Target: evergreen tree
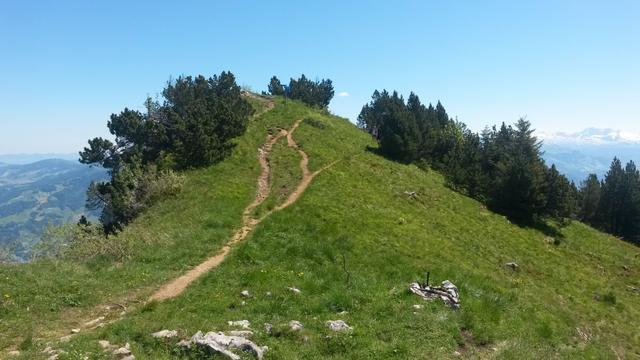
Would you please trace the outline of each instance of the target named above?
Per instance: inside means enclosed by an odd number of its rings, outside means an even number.
[[[270,81],[269,85],[268,86],[268,90],[271,95],[280,96],[284,96],[285,94],[285,90],[279,79],[275,76],[273,76]]]
[[[640,243],[640,175],[633,161],[629,161],[625,167],[624,171],[623,194],[624,194],[620,214],[621,217],[619,221],[620,231],[620,235],[628,241],[633,242]]]
[[[616,235],[620,235],[621,229],[620,223],[622,207],[624,201],[625,191],[625,175],[619,158],[614,158],[601,187],[601,196],[597,212],[597,222],[601,228],[608,232]]]
[[[495,209],[508,215],[517,221],[531,221],[541,214],[545,206],[544,179],[545,168],[540,156],[540,144],[533,135],[534,131],[528,121],[520,119],[516,124],[513,134],[512,143],[507,142],[504,146],[512,151],[506,152],[496,165],[498,174],[491,199],[491,204]]]
[[[544,211],[545,214],[554,218],[569,218],[575,209],[575,204],[574,187],[565,176],[559,173],[554,164],[549,168],[547,170],[545,176],[546,200]]]
[[[579,192],[579,211],[578,216],[581,221],[594,225],[596,218],[596,213],[598,209],[601,195],[601,185],[596,174],[590,174],[581,184]]]

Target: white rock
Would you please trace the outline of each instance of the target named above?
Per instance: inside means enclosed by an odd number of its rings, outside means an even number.
[[[207,349],[223,355],[232,360],[239,360],[242,358],[230,350],[235,349],[252,352],[258,360],[262,359],[266,350],[267,352],[268,347],[260,347],[246,338],[237,336],[228,336],[221,332],[210,332],[203,335],[200,331],[191,338],[191,342]]]
[[[326,325],[333,331],[338,331],[351,330],[352,328],[342,320],[330,320],[326,322]]]
[[[71,333],[76,334],[80,332],[80,329],[78,328],[73,328],[75,329],[71,329]]]
[[[112,354],[117,356],[120,355],[130,355],[131,353],[130,349],[126,347],[122,347],[113,351]]]
[[[96,325],[105,319],[105,317],[103,316],[101,316],[95,319],[85,323],[84,325],[87,327],[92,327]]]
[[[423,305],[417,304],[416,304],[412,306],[414,307],[412,308],[419,310],[423,308]]]
[[[228,321],[228,325],[230,326],[239,327],[247,329],[251,328],[250,327],[250,322],[247,320],[241,320],[237,321]]]
[[[99,340],[98,342],[102,349],[107,349],[111,347],[112,346],[109,341],[103,340]]]
[[[152,337],[157,338],[173,338],[178,336],[178,334],[176,330],[162,330],[152,334]]]
[[[243,290],[241,293],[242,296],[245,297],[250,297],[250,294],[248,290]]]
[[[301,292],[302,291],[294,287],[288,287],[288,290],[295,294],[300,294]]]
[[[296,320],[293,320],[288,323],[289,328],[293,331],[298,331],[303,329],[305,327],[300,322]]]
[[[264,324],[265,330],[267,333],[271,333],[272,329],[273,329],[273,325],[269,323],[266,323]]]
[[[244,330],[237,330],[233,331],[229,331],[229,335],[232,336],[237,336],[247,338],[248,338],[254,335],[252,331]]]
[[[185,347],[187,348],[191,348],[192,342],[189,340],[182,340],[176,344],[178,345],[177,346]]]

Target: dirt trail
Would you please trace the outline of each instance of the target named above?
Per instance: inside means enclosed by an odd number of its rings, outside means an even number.
[[[315,172],[311,173],[308,168],[308,155],[298,146],[293,137],[293,133],[302,121],[298,120],[289,131],[280,128],[278,135],[269,135],[265,143],[258,151],[258,156],[262,171],[258,179],[258,188],[254,201],[246,207],[243,213],[242,226],[222,248],[218,253],[203,262],[183,275],[162,286],[159,290],[152,295],[149,300],[155,300],[159,301],[178,296],[196,279],[213,268],[218,266],[227,256],[235,244],[241,241],[263,220],[272,213],[283,209],[291,205],[299,198],[309,185],[315,176],[333,164],[332,163]],[[301,156],[300,165],[303,175],[296,188],[282,204],[257,219],[252,216],[253,211],[268,198],[271,186],[271,169],[268,158],[274,144],[283,136],[287,137],[288,146],[297,150]]]

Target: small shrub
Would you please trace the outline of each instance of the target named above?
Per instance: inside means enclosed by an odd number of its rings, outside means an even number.
[[[617,301],[615,294],[613,292],[609,291],[609,292],[603,295],[602,297],[602,301],[609,305],[615,305]]]

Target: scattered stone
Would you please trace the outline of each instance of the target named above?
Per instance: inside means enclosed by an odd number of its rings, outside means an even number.
[[[75,329],[71,329],[71,333],[76,334],[80,332],[80,329],[78,328],[73,328]]]
[[[414,304],[416,305],[413,305],[413,308],[417,310],[419,310],[423,308],[423,305],[418,304]]]
[[[69,342],[73,336],[74,335],[67,335],[62,337],[58,340],[61,342]]]
[[[639,288],[632,286],[627,286],[627,288],[629,291],[634,292],[640,294],[640,288]]]
[[[410,198],[415,199],[417,197],[417,193],[414,191],[405,191],[404,194],[408,196]]]
[[[342,320],[330,320],[326,322],[327,327],[328,327],[333,331],[339,331],[352,330],[352,327]]]
[[[247,329],[251,328],[250,327],[250,322],[247,320],[241,320],[237,321],[228,321],[228,325],[230,326],[239,327]]]
[[[293,331],[297,331],[302,330],[304,326],[300,322],[296,320],[293,320],[288,323],[289,328]]]
[[[459,351],[455,351],[454,350],[453,355],[457,357],[461,357],[462,355]]]
[[[237,336],[247,338],[249,338],[254,335],[252,331],[244,330],[237,330],[235,331],[229,331],[229,335],[233,336]]]
[[[85,323],[84,325],[87,327],[92,327],[97,325],[105,319],[105,317],[103,316],[101,316],[95,319]]]
[[[294,287],[288,287],[288,290],[295,294],[300,294],[301,292],[302,291]]]
[[[173,338],[178,336],[178,332],[175,330],[162,330],[152,334],[152,337],[157,338]]]
[[[250,294],[248,290],[244,290],[241,292],[241,296],[246,297],[250,297]]]
[[[409,289],[412,292],[420,296],[426,300],[431,300],[439,297],[444,303],[452,308],[457,309],[460,307],[460,302],[458,289],[454,284],[447,280],[442,282],[440,287],[436,287],[427,285],[422,285],[418,283],[414,283],[410,284]]]
[[[269,291],[267,291],[266,294],[266,296],[270,296],[273,294]]]
[[[578,327],[576,327],[576,330],[580,338],[585,341],[590,341],[591,339],[591,334],[585,329],[586,330],[581,329]]]
[[[20,351],[16,350],[11,350],[13,351],[9,351],[8,354],[10,356],[18,356],[20,355]]]
[[[246,304],[246,302],[245,301],[241,301],[241,306],[245,306]]]
[[[112,346],[109,341],[105,340],[99,340],[98,342],[102,349],[104,350],[108,349]]]
[[[269,323],[265,323],[264,326],[265,327],[265,331],[269,334],[270,334],[273,328],[273,325]]]
[[[124,356],[131,355],[131,352],[128,346],[127,346],[116,349],[112,353],[113,355],[120,356]]]
[[[340,312],[339,311],[338,315],[344,315],[348,314],[348,311],[344,310]]]
[[[513,262],[509,262],[504,265],[506,267],[508,267],[515,271],[516,270],[520,267],[519,266],[517,263]]]
[[[182,340],[177,343],[177,346],[188,348],[191,348],[192,344],[193,343],[189,340]]]
[[[264,354],[268,349],[266,346],[262,347],[243,337],[237,336],[230,336],[226,335],[222,332],[209,332],[205,334],[199,331],[194,335],[193,335],[190,341],[181,342],[180,345],[186,347],[191,348],[192,345],[197,345],[207,351],[223,355],[232,360],[241,360],[241,357],[233,352],[231,351],[235,349],[251,352],[258,360],[263,358]]]

